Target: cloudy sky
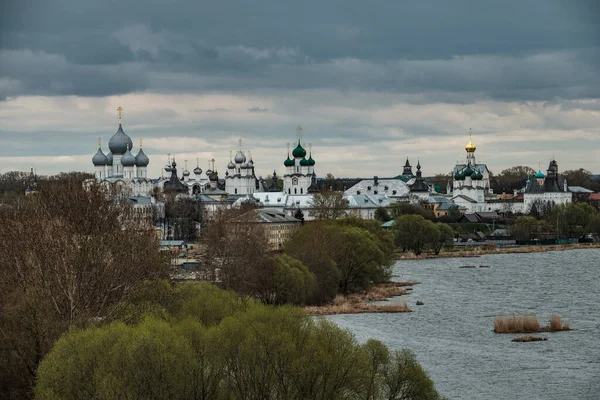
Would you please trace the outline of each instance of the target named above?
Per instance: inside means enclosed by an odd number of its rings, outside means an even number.
[[[191,170],[198,158],[203,170],[212,157],[223,171],[240,136],[245,150],[251,150],[258,174],[282,173],[287,143],[295,141],[297,124],[303,126],[303,141],[312,145],[318,175],[330,172],[337,176],[393,176],[400,173],[407,155],[414,165],[419,157],[425,175],[448,172],[458,159],[463,159],[468,130],[471,126],[478,159],[496,173],[512,165],[546,166],[554,155],[562,170],[582,167],[600,174],[600,2],[593,0],[530,0],[308,1],[261,0],[217,1],[163,1],[4,0],[0,2],[0,171],[36,169],[45,174],[76,170],[93,171],[91,160],[101,136],[104,148],[117,127],[117,106],[123,106],[124,130],[133,138],[135,154],[140,137],[150,160],[150,175],[159,176],[170,152],[181,165],[187,158]]]

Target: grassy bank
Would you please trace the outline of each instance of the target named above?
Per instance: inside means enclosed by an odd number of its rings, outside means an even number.
[[[412,310],[408,306],[405,299],[399,302],[391,301],[387,304],[369,304],[370,302],[389,301],[390,298],[409,294],[412,286],[419,282],[391,282],[373,286],[370,290],[364,292],[347,295],[339,295],[329,304],[321,306],[314,306],[304,307],[305,311],[314,316],[341,314],[374,313],[390,313],[411,312]]]
[[[441,258],[453,258],[476,257],[489,254],[531,253],[554,251],[562,251],[578,249],[600,248],[600,243],[580,243],[578,244],[550,245],[532,245],[513,247],[496,248],[483,246],[474,246],[466,248],[456,248],[449,250],[444,250],[437,255],[430,253],[426,253],[416,256],[411,252],[402,253],[398,252],[395,254],[397,259],[401,259],[408,260],[412,259]]]

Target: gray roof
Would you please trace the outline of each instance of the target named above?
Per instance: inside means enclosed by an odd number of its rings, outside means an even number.
[[[377,186],[374,179],[366,179],[359,182],[344,192],[345,195],[374,194],[376,190],[378,194],[385,194],[389,196],[399,197],[403,197],[408,195],[410,191],[409,186],[401,180],[397,179],[378,179]]]
[[[579,186],[568,186],[568,190],[571,192],[576,193],[581,193],[585,194],[594,193],[593,191],[583,187]]]

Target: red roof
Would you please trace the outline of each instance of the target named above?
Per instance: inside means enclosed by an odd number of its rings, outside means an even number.
[[[588,196],[589,201],[590,200],[600,200],[600,193],[593,193]]]

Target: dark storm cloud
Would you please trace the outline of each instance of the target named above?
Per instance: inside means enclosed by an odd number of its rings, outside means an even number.
[[[536,100],[563,98],[599,97],[600,93],[600,30],[597,24],[600,7],[594,0],[570,1],[548,0],[485,2],[443,0],[411,2],[389,1],[309,1],[299,2],[265,1],[181,2],[147,1],[83,2],[79,0],[41,1],[3,1],[0,11],[0,97],[26,94],[99,96],[140,91],[185,92],[323,88],[422,94],[424,101],[467,102],[482,98]]]

